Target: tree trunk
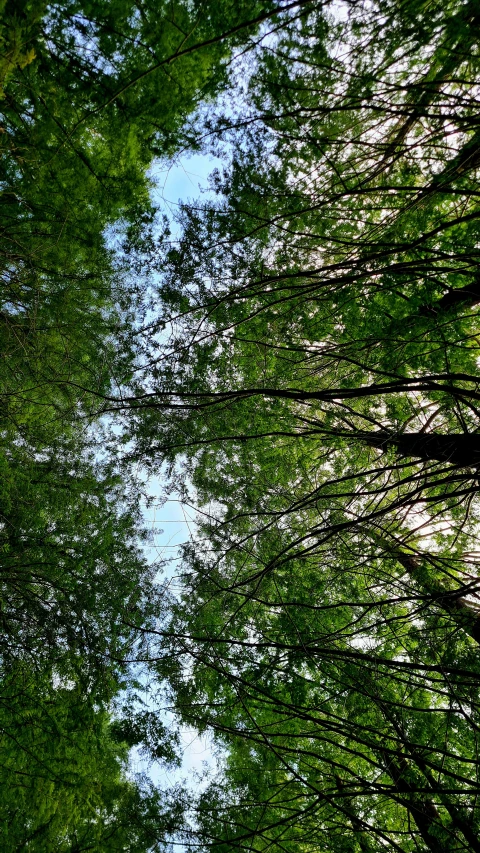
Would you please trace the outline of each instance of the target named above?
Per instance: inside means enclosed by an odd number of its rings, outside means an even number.
[[[480,645],[480,611],[473,607],[469,601],[464,597],[462,589],[452,590],[446,589],[442,583],[429,575],[422,566],[421,558],[413,554],[407,553],[393,543],[375,534],[371,537],[381,545],[385,552],[391,555],[400,563],[422,591],[428,595],[432,601],[452,617],[455,622]]]
[[[462,813],[461,808],[451,803],[445,795],[435,779],[432,773],[423,766],[416,756],[413,759],[425,777],[433,791],[439,798],[450,817],[453,827],[461,832],[474,853],[480,853],[480,839],[476,833],[468,817]]]
[[[444,435],[433,433],[416,433],[392,434],[385,430],[374,432],[365,432],[358,434],[364,442],[380,449],[386,449],[392,446],[403,456],[421,459],[425,461],[434,461],[447,462],[460,467],[480,468],[480,434],[454,434]]]
[[[461,288],[450,289],[438,300],[431,304],[422,305],[418,313],[425,316],[435,316],[443,311],[451,309],[461,305],[468,307],[472,307],[480,303],[480,275],[472,282]]]
[[[451,843],[435,804],[429,799],[422,795],[417,794],[409,779],[408,766],[407,762],[401,761],[404,766],[398,766],[389,754],[384,754],[385,769],[392,780],[398,792],[399,799],[408,810],[417,827],[420,834],[425,844],[432,853],[449,853],[452,849]]]
[[[408,771],[409,763],[413,763],[425,779],[432,792],[436,796],[448,813],[452,823],[450,829],[456,832],[460,831],[470,846],[473,853],[480,853],[480,840],[472,825],[472,821],[464,811],[461,803],[455,806],[443,791],[440,784],[431,768],[427,767],[423,759],[421,749],[418,753],[416,746],[409,743],[409,739],[405,732],[401,714],[397,715],[391,708],[381,700],[377,703],[383,715],[394,728],[403,745],[403,750],[408,753],[408,756],[400,754],[399,759],[400,768],[404,774]]]

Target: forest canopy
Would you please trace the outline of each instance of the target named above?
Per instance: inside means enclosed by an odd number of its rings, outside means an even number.
[[[477,2],[371,1],[238,2],[3,2],[0,10],[2,335],[1,398],[1,735],[4,850],[155,851],[177,844],[201,850],[289,853],[457,853],[480,850],[478,753],[480,645],[480,381],[479,107],[480,13]],[[195,527],[180,555],[180,588],[174,593],[147,558],[143,498],[148,474],[162,479],[164,493],[195,509]],[[134,745],[165,765],[178,763],[178,726],[209,736],[217,762],[201,786],[164,788],[133,774],[127,756]],[[172,221],[154,201],[151,165],[194,151],[217,158],[208,193],[181,202]],[[155,685],[146,703],[140,698],[146,682]]]

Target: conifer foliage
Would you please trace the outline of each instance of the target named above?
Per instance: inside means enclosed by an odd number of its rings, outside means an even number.
[[[126,699],[136,708],[138,688],[129,667],[139,628],[149,626],[161,603],[143,548],[146,534],[140,510],[140,493],[133,469],[120,472],[117,449],[108,441],[113,422],[98,419],[98,396],[123,386],[135,372],[141,354],[134,341],[146,307],[143,284],[135,280],[118,246],[142,231],[153,215],[147,171],[155,156],[168,156],[185,143],[184,123],[200,101],[223,85],[230,50],[269,15],[269,7],[247,2],[222,4],[222,15],[214,4],[143,2],[44,2],[40,0],[4,0],[0,4],[0,466],[0,788],[1,848],[6,851],[160,851],[181,817],[182,799],[163,793],[129,769],[129,749],[142,739],[140,720],[129,726]],[[160,723],[148,729],[156,731],[155,755],[166,762],[176,760],[171,740]]]
[[[478,748],[480,663],[479,496],[480,455],[478,363],[480,142],[479,108],[480,10],[474,0],[306,0],[257,3],[70,0],[46,3],[1,4],[0,118],[0,260],[2,276],[0,398],[0,543],[2,571],[0,613],[0,757],[5,780],[0,801],[6,851],[160,851],[172,838],[202,850],[289,853],[461,853],[480,850]],[[196,529],[182,553],[182,589],[176,597],[160,587],[144,556],[138,468],[167,476],[165,490],[196,507]],[[128,748],[135,745],[173,763],[175,739],[164,728],[165,702],[181,723],[210,735],[218,756],[218,768],[200,790],[163,793],[128,773]],[[214,154],[224,162],[211,176],[211,192],[194,203],[182,202],[171,234],[151,202],[148,167],[182,149]],[[130,663],[143,666],[163,704],[141,707]]]
[[[478,561],[478,423],[479,137],[478,133],[479,15],[477,3],[352,3],[312,4],[288,15],[258,46],[226,98],[199,129],[217,154],[224,152],[226,167],[211,178],[215,199],[181,207],[179,241],[163,243],[162,322],[172,331],[143,386],[114,406],[134,412],[138,453],[153,469],[161,458],[172,464],[172,485],[199,509],[197,535],[184,552],[184,594],[158,635],[158,672],[170,677],[175,705],[186,722],[214,735],[221,756],[219,773],[197,802],[201,841],[207,850],[342,851],[463,851],[480,849],[477,763],[480,612]],[[184,661],[171,673],[171,656]]]

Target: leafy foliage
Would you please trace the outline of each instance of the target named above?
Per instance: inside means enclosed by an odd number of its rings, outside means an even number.
[[[236,3],[76,2],[1,8],[2,150],[0,248],[3,281],[1,398],[2,702],[0,709],[2,768],[15,782],[0,804],[12,830],[5,849],[156,850],[173,831],[206,850],[448,853],[479,849],[477,733],[479,708],[478,481],[480,463],[477,317],[480,294],[478,259],[478,10],[476,2]],[[127,661],[145,664],[183,723],[212,734],[218,749],[219,773],[194,799],[191,829],[183,827],[184,795],[175,789],[165,809],[159,791],[126,779],[128,747],[136,745],[173,764],[176,744],[159,711],[130,698],[113,722],[108,714],[123,678],[134,694]],[[133,463],[156,472],[169,465],[171,490],[198,507],[196,533],[183,550],[182,591],[178,599],[156,588],[136,540],[142,529]],[[153,157],[170,154],[184,144],[223,156],[226,167],[212,176],[213,199],[180,207],[178,237],[159,235],[146,174]],[[95,458],[87,425],[94,418],[105,449]],[[108,442],[98,415],[116,420]]]
[[[127,747],[111,736],[107,711],[94,706],[90,698],[80,686],[57,677],[55,684],[49,677],[35,678],[27,667],[20,665],[11,669],[3,681],[0,709],[1,731],[0,747],[2,780],[0,802],[2,848],[9,852],[22,848],[43,851],[63,851],[96,849],[104,851],[140,851],[161,849],[165,835],[175,827],[179,809],[144,780],[127,777]]]
[[[111,406],[134,416],[135,456],[155,470],[164,459],[171,465],[171,487],[198,508],[198,532],[184,552],[184,594],[161,629],[155,654],[159,676],[170,679],[172,698],[184,721],[216,736],[221,766],[218,777],[198,801],[201,842],[206,849],[369,851],[385,849],[445,851],[478,850],[476,751],[478,704],[478,339],[478,130],[477,125],[478,9],[468,2],[444,6],[420,3],[302,6],[257,46],[243,91],[234,79],[228,110],[210,114],[203,129],[231,162],[211,179],[217,198],[181,208],[179,241],[160,244],[159,328],[169,330],[145,381]]]
[[[145,780],[133,779],[127,749],[146,731],[155,733],[158,760],[175,760],[175,742],[154,715],[111,717],[120,690],[135,691],[128,659],[133,655],[140,625],[147,628],[159,608],[159,594],[142,548],[147,538],[141,516],[138,478],[131,468],[121,478],[116,445],[112,451],[111,423],[98,419],[98,397],[129,383],[143,357],[137,332],[147,309],[144,280],[136,281],[121,246],[132,247],[155,217],[147,171],[154,157],[171,154],[188,141],[187,116],[224,84],[230,51],[256,30],[274,7],[249,2],[216,4],[139,2],[10,2],[0,2],[0,344],[2,356],[0,371],[0,623],[0,737],[2,849],[7,851],[160,850],[179,822],[183,806],[181,791],[169,798]]]

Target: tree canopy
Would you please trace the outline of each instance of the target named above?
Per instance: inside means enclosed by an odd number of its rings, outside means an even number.
[[[122,473],[109,437],[116,425],[97,417],[96,400],[129,382],[143,356],[135,338],[147,307],[144,282],[135,279],[121,244],[131,246],[154,216],[148,170],[155,157],[168,156],[191,142],[186,121],[202,100],[213,96],[224,84],[229,56],[269,16],[274,5],[250,3],[194,4],[178,3],[2,2],[0,6],[0,263],[2,279],[0,397],[0,547],[2,570],[0,597],[0,748],[2,755],[1,843],[4,850],[160,850],[179,819],[182,794],[166,795],[134,774],[128,762],[129,748],[142,739],[141,716],[132,725],[119,697],[138,690],[127,660],[133,655],[139,628],[148,626],[161,606],[161,596],[144,550],[147,536],[141,513],[141,488],[133,467]],[[162,760],[175,760],[166,730],[150,725],[159,740],[153,752]]]
[[[0,464],[4,475],[0,495],[2,568],[1,645],[4,771],[17,780],[1,807],[13,829],[9,850],[157,850],[171,839],[208,851],[461,853],[480,850],[478,798],[479,574],[479,241],[478,4],[417,2],[165,3],[95,2],[2,6],[2,195],[0,240],[3,272]],[[164,476],[164,490],[195,507],[195,530],[182,552],[181,592],[169,595],[145,560],[139,469]],[[128,774],[128,747],[139,743],[155,757],[175,760],[162,717],[166,705],[181,723],[213,737],[218,769],[200,791],[163,793]],[[209,195],[181,203],[175,223],[164,220],[150,198],[149,166],[181,149],[215,154],[224,164],[212,174]],[[153,680],[164,705],[139,706],[131,663]]]
[[[347,4],[304,7],[258,44],[223,109],[221,102],[198,129],[225,158],[225,168],[211,177],[216,198],[181,206],[178,241],[164,234],[159,246],[159,322],[168,332],[142,383],[105,404],[133,418],[137,457],[154,470],[163,459],[172,465],[172,488],[198,508],[198,533],[184,551],[184,594],[159,630],[156,658],[159,675],[170,677],[172,700],[184,720],[217,737],[220,773],[199,800],[200,837],[205,849],[365,851],[382,850],[478,850],[477,749],[479,608],[478,595],[478,138],[477,126],[478,12],[475,4]]]

